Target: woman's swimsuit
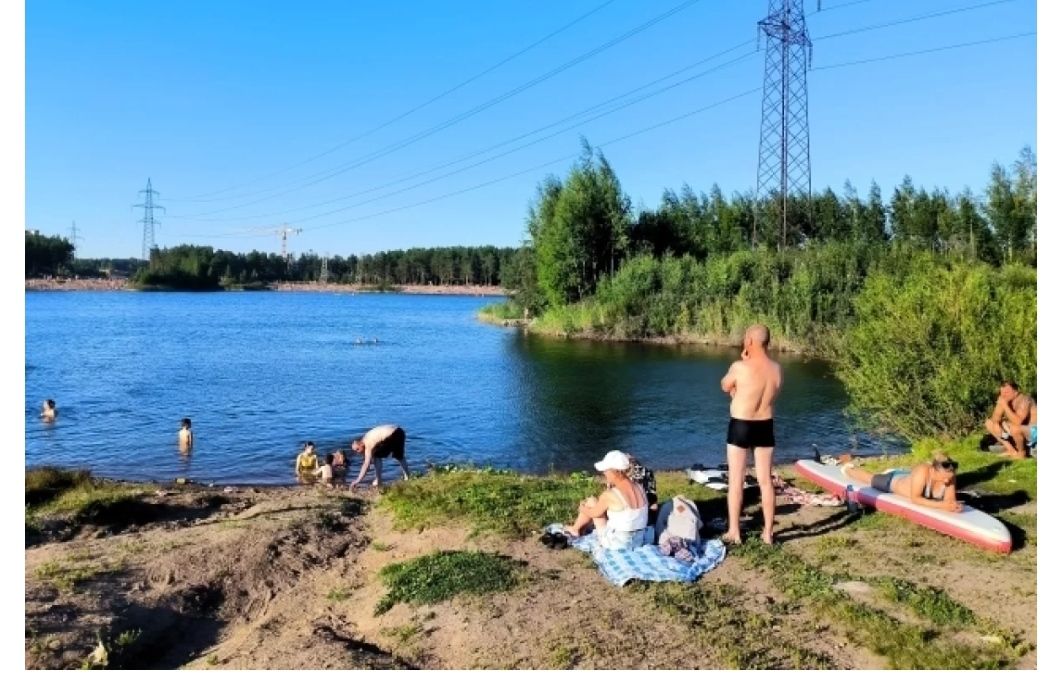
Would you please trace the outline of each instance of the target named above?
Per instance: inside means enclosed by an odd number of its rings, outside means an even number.
[[[912,470],[897,468],[873,475],[871,483],[872,487],[882,492],[891,493],[891,485],[894,479],[911,475]],[[931,483],[929,480],[924,489],[923,498],[928,499],[943,500],[945,492],[945,485],[943,485],[939,493],[932,495]]]
[[[598,539],[602,547],[606,549],[619,550],[635,548],[643,545],[643,535],[647,526],[648,512],[648,505],[645,497],[639,507],[607,511],[607,524],[603,529],[597,530]],[[628,507],[628,502],[616,487],[611,487],[622,503]]]

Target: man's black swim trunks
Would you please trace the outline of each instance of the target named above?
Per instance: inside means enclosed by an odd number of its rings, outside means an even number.
[[[743,420],[731,418],[728,426],[727,439],[728,444],[742,448],[775,447],[773,425],[773,419],[761,420]]]

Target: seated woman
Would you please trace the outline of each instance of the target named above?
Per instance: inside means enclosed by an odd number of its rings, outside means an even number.
[[[893,468],[877,474],[873,474],[854,465],[849,455],[840,456],[839,462],[843,475],[856,482],[871,486],[877,490],[906,497],[916,504],[938,509],[956,512],[962,511],[963,504],[956,499],[956,471],[958,463],[939,450],[932,453],[932,462],[920,464],[909,468]]]
[[[643,536],[648,520],[648,503],[643,488],[629,479],[628,472],[630,467],[629,456],[617,450],[607,453],[603,460],[595,464],[595,468],[604,474],[609,488],[598,497],[591,497],[580,502],[576,521],[566,531],[575,537],[580,536],[591,524],[595,529],[599,543],[603,548],[616,550],[636,548],[643,545]]]

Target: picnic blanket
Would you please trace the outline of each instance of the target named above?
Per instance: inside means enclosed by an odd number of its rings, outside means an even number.
[[[613,584],[620,587],[632,580],[693,582],[724,560],[726,549],[720,540],[705,540],[698,544],[694,551],[694,560],[688,563],[662,554],[657,545],[647,545],[629,550],[607,550],[600,546],[595,534],[593,533],[572,540],[571,544],[574,548],[590,554],[602,574]],[[551,532],[563,531],[562,525],[556,524],[546,528]]]

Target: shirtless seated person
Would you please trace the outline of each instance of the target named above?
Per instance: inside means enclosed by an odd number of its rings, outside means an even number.
[[[1037,411],[1035,402],[1029,395],[1020,393],[1018,386],[1014,381],[1007,380],[1002,383],[992,416],[985,423],[986,430],[1003,446],[1005,454],[1012,458],[1021,459],[1026,457],[1026,448],[1037,444]]]
[[[909,468],[895,468],[874,474],[855,465],[849,455],[840,456],[839,461],[841,470],[846,477],[858,483],[871,486],[879,491],[895,494],[909,498],[915,504],[948,511],[961,512],[964,505],[956,499],[956,470],[959,464],[941,451],[935,451],[932,456],[932,462],[920,464]]]

